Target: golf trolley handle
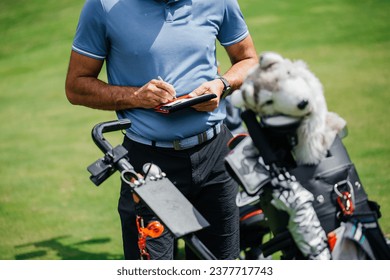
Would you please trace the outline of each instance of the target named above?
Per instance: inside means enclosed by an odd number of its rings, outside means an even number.
[[[94,142],[100,150],[104,153],[104,157],[99,159],[92,164],[87,168],[91,175],[90,180],[97,186],[98,186],[114,173],[117,170],[121,171],[127,170],[133,174],[134,169],[127,159],[127,151],[124,147],[120,145],[114,148],[112,146],[104,137],[103,134],[107,132],[111,132],[125,129],[131,127],[131,121],[126,119],[122,119],[124,120],[119,120],[103,122],[96,125],[94,127],[92,130],[92,138]]]
[[[104,138],[103,134],[109,132],[117,131],[126,129],[130,127],[131,125],[131,121],[127,119],[123,119],[121,120],[109,121],[97,124],[92,130],[92,138],[94,142],[99,148],[103,153],[107,153],[109,151],[113,148],[109,142]]]

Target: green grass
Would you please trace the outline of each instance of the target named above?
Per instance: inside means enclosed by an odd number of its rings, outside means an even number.
[[[116,208],[119,189],[119,177],[115,175],[97,189],[89,180],[86,167],[101,155],[90,139],[90,131],[95,123],[116,118],[114,113],[94,110],[70,105],[65,98],[64,83],[71,44],[83,0],[39,1],[15,0],[0,2],[0,234],[0,259],[122,259],[120,224]],[[390,2],[385,0],[367,1],[339,0],[311,1],[307,0],[295,1],[239,0],[242,9],[259,53],[268,50],[277,51],[289,58],[305,60],[323,83],[330,110],[337,112],[348,121],[349,136],[344,140],[369,196],[381,204],[383,216],[380,221],[383,230],[390,235],[389,170],[390,147],[389,134],[390,127],[387,116],[389,103],[390,29],[389,20]],[[228,67],[228,60],[219,47],[219,59],[224,70]],[[120,143],[120,135],[112,135],[112,141]]]

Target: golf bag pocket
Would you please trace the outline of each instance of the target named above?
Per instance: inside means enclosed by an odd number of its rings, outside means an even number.
[[[305,188],[313,194],[314,198],[313,206],[326,233],[331,231],[340,226],[340,222],[347,219],[356,213],[369,212],[371,209],[368,203],[367,195],[364,190],[355,168],[355,167],[352,163],[348,163],[335,167],[335,168],[317,173],[314,172],[314,176],[310,179],[304,180],[297,178]]]
[[[314,198],[313,205],[321,224],[326,234],[333,232],[340,235],[339,241],[343,241],[332,253],[333,259],[360,259],[364,258],[373,259],[390,259],[390,251],[385,238],[379,226],[378,219],[381,215],[379,209],[379,205],[374,202],[369,200],[354,165],[343,151],[345,151],[341,145],[337,145],[338,153],[333,153],[333,156],[326,159],[316,166],[299,166],[291,172],[304,187],[313,194]],[[359,239],[359,230],[361,229],[364,239]],[[367,248],[366,242],[368,242],[372,252]]]

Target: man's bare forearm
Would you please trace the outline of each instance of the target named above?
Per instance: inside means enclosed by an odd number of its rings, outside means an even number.
[[[252,58],[245,59],[240,61],[240,62],[235,63],[223,76],[229,81],[232,88],[234,89],[238,89],[242,84],[247,75],[249,70],[253,68],[256,64],[257,65],[258,61],[256,57]]]
[[[110,85],[98,79],[99,74],[103,65],[104,61],[90,58],[72,51],[71,53],[68,71],[65,86],[66,95],[70,103],[76,105],[80,105],[96,109],[109,110],[118,110],[136,107],[137,105],[135,101],[136,96],[135,93],[138,88],[116,86]]]
[[[232,46],[226,47],[226,50],[228,54],[232,64],[231,68],[223,75],[229,82],[232,88],[235,89],[239,88],[242,84],[247,75],[249,70],[253,68],[258,62],[258,58],[251,36],[249,36],[242,41]]]
[[[119,110],[135,108],[152,108],[158,105],[172,100],[175,96],[175,90],[172,85],[160,80],[153,79],[141,87],[131,86],[120,86],[110,85],[98,79],[99,74],[103,65],[103,61],[90,58],[72,51],[65,86],[66,95],[70,103],[77,105],[81,105],[95,109],[110,110]]]
[[[107,110],[119,110],[133,108],[138,106],[136,102],[136,90],[139,88],[124,86],[116,86],[110,85],[94,77],[76,77],[68,86],[67,82],[66,92],[69,102],[75,105],[80,105],[96,109]]]

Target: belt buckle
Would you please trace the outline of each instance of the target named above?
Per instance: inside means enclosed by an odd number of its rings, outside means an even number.
[[[207,135],[207,131],[206,131],[202,133],[197,135],[198,139],[198,144],[201,144],[207,141],[208,139]]]
[[[216,135],[218,134],[217,131],[216,126],[211,128],[213,129],[211,130],[212,134],[210,138],[208,136],[208,130],[201,133],[192,137],[197,137],[198,143],[193,146],[199,145],[211,139]],[[174,140],[173,143],[173,148],[176,150],[183,150],[187,148],[183,147],[180,140]]]
[[[181,150],[183,149],[181,145],[180,140],[174,140],[173,143],[173,148],[176,150]]]

